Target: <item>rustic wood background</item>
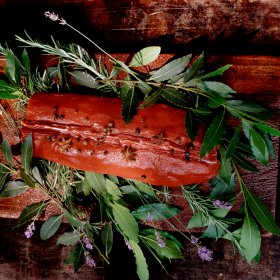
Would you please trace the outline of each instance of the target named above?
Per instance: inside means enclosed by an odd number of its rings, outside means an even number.
[[[0,0],[1,43],[8,42],[12,47],[15,34],[23,35],[25,30],[33,37],[39,37],[44,40],[49,40],[50,33],[57,39],[67,42],[76,42],[86,46],[93,51],[88,43],[67,28],[44,18],[43,13],[47,10],[54,11],[95,40],[110,52],[117,53],[128,53],[149,45],[161,45],[165,53],[185,54],[189,52],[197,53],[206,49],[209,68],[229,63],[234,65],[225,75],[222,80],[232,86],[236,91],[260,102],[270,108],[275,114],[272,123],[280,128],[280,0],[160,0],[156,1],[140,0],[136,1],[118,0],[113,1],[99,0],[65,0],[61,1],[49,0]],[[111,267],[101,266],[95,269],[83,268],[82,272],[74,274],[71,269],[63,263],[69,249],[64,247],[56,247],[54,238],[49,242],[41,241],[37,235],[31,240],[26,240],[23,234],[24,228],[13,229],[15,222],[8,214],[5,219],[0,219],[0,265],[0,280],[37,279],[137,279],[134,273],[134,260],[120,244],[114,249]],[[214,261],[210,263],[200,262],[194,249],[188,243],[184,260],[177,261],[168,266],[168,276],[158,266],[151,264],[151,279],[280,279],[279,261],[280,257],[280,237],[270,237],[264,239],[262,246],[262,258],[260,264],[247,264],[238,256],[233,256],[231,245],[220,241],[214,245]],[[278,165],[279,141],[275,139],[274,144],[277,156],[271,163],[269,169],[262,169],[260,174],[245,177],[248,183],[264,199],[278,220],[280,208],[278,200],[279,172]]]

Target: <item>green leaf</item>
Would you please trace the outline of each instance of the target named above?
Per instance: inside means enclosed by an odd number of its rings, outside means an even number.
[[[20,169],[20,175],[23,180],[24,180],[25,184],[32,188],[35,188],[36,186],[36,184],[34,178],[33,178],[22,169]]]
[[[130,240],[128,241],[133,241],[138,242],[138,236],[139,230],[138,225],[135,219],[131,213],[130,213],[129,209],[117,203],[112,203],[114,204],[110,204],[114,218],[117,224],[122,231],[122,233]]]
[[[77,244],[80,240],[81,234],[76,231],[72,231],[70,232],[66,232],[59,236],[59,237],[56,244],[59,245],[71,246]]]
[[[189,81],[193,78],[197,76],[200,72],[201,68],[202,70],[204,57],[204,51],[192,64],[187,70],[185,73],[184,78],[184,83],[188,82]]]
[[[266,134],[262,133],[263,138],[266,144],[269,154],[269,155],[271,158],[275,158],[275,154],[273,144],[268,134]]]
[[[122,194],[119,188],[115,183],[110,180],[106,178],[105,181],[107,192],[113,196],[113,198],[118,199],[122,196]]]
[[[141,50],[134,55],[129,65],[131,67],[137,67],[146,65],[154,61],[159,55],[161,51],[161,47],[157,46],[149,46],[151,47],[147,47]]]
[[[156,198],[158,197],[156,196],[154,188],[150,185],[136,180],[131,180],[135,185],[136,189],[137,187],[137,191],[139,191],[144,194],[146,194],[151,197]],[[135,190],[136,190],[135,188],[133,187]]]
[[[140,280],[148,280],[149,278],[149,273],[147,263],[143,253],[141,249],[137,243],[133,240],[129,240],[131,246],[133,250],[135,258],[137,270],[137,274]]]
[[[239,126],[235,129],[233,137],[230,142],[226,151],[225,157],[227,158],[225,159],[229,159],[232,156],[235,151],[235,150],[237,147],[239,142],[240,130],[240,126]]]
[[[59,228],[61,224],[63,215],[58,215],[60,216],[53,216],[49,218],[49,219],[44,222],[40,230],[40,238],[43,240],[49,239],[51,237],[56,233]]]
[[[255,127],[256,126],[261,130],[264,132],[265,132],[273,136],[275,136],[280,137],[280,131],[277,129],[270,126],[266,124],[260,123],[255,123]]]
[[[81,244],[78,244],[68,255],[65,261],[66,264],[73,264],[74,268],[74,272],[77,272],[81,267],[84,263],[85,261],[84,250]]]
[[[190,54],[179,58],[178,58],[166,64],[155,72],[150,78],[152,80],[156,80],[154,81],[160,82],[168,80],[181,73],[186,67],[189,63],[191,59],[192,55]]]
[[[205,230],[203,233],[200,237],[201,238],[212,238],[216,239],[220,238],[224,236],[226,232],[226,229],[224,228],[214,224],[210,224]]]
[[[156,103],[160,96],[161,96],[162,90],[161,88],[160,90],[158,90],[150,95],[144,99],[143,103],[138,107],[141,109],[143,109],[151,106],[155,103]]]
[[[84,227],[86,224],[86,222],[84,221],[79,220],[70,214],[68,211],[64,210],[63,213],[67,219],[68,223],[73,227],[80,228]]]
[[[102,227],[101,232],[101,239],[103,246],[105,250],[105,254],[107,257],[110,253],[112,249],[113,245],[113,238],[112,223],[110,222],[111,223],[107,223]]]
[[[6,54],[6,66],[4,67],[6,74],[6,76],[11,80],[9,81],[16,83],[14,84],[20,85],[21,79],[21,66],[18,60],[11,50],[7,49]]]
[[[85,174],[85,179],[90,185],[92,189],[93,190],[98,194],[105,194],[107,190],[106,188],[106,184],[104,175],[103,174],[93,173],[95,172],[90,172],[86,171]]]
[[[10,84],[2,80],[0,80],[0,99],[6,99],[10,100],[18,98],[20,94],[22,94],[19,90],[18,92],[18,88],[13,85]]]
[[[24,50],[22,54],[22,58],[23,64],[25,68],[26,72],[26,76],[28,88],[31,93],[35,92],[34,91],[34,87],[31,75],[30,64],[30,62],[28,54],[26,50],[26,48],[24,48]]]
[[[83,192],[85,196],[87,196],[91,193],[92,189],[92,186],[91,185],[86,178],[82,181],[81,187]]]
[[[20,226],[31,220],[34,217],[42,213],[45,209],[47,204],[43,201],[41,202],[35,203],[28,206],[24,209],[20,215],[20,216],[17,221],[16,225],[19,226]]]
[[[211,210],[208,212],[212,215],[210,216],[213,216],[217,218],[225,218],[229,212],[230,210],[231,209],[218,208],[217,209]]]
[[[277,225],[270,211],[267,206],[263,203],[259,197],[258,197],[253,193],[244,185],[242,187],[243,193],[250,208],[256,219],[260,224],[260,225],[268,231],[274,234],[279,235],[280,235],[280,229]]]
[[[21,147],[21,156],[22,166],[26,171],[30,171],[32,158],[33,151],[32,144],[32,136],[30,133],[24,140]]]
[[[194,228],[203,227],[208,226],[209,222],[209,220],[204,216],[200,214],[202,213],[196,212],[192,217],[189,222],[187,226],[187,229]]]
[[[249,261],[253,260],[260,250],[261,243],[261,239],[260,232],[258,227],[252,218],[248,215],[246,215],[244,221],[241,231],[240,245],[242,248],[242,250],[247,261]]]
[[[14,165],[13,164],[13,160],[12,155],[11,148],[7,140],[4,140],[1,145],[1,146],[5,159],[10,166]]]
[[[108,174],[107,176],[110,180],[116,184],[119,184],[120,183],[118,177],[117,176]]]
[[[232,168],[230,159],[227,159],[226,156],[225,151],[223,147],[220,147],[219,153],[220,157],[220,163],[219,178],[223,179],[227,184],[230,184],[232,173]]]
[[[120,96],[122,101],[122,115],[123,119],[127,125],[129,123],[137,112],[138,103],[138,99],[137,94],[135,91],[135,90],[134,86],[130,86],[129,84],[124,84],[121,88],[121,92]]]
[[[71,72],[70,73],[74,79],[77,83],[79,85],[94,89],[96,89],[100,87],[100,86],[94,77],[87,72],[85,71],[75,70]]]
[[[179,209],[171,205],[164,204],[160,203],[154,203],[150,204],[144,205],[141,206],[137,209],[132,212],[132,213],[136,219],[139,219],[149,221],[156,221],[163,220],[171,218],[175,216],[181,212]]]
[[[27,188],[25,182],[19,181],[12,181],[8,183],[7,184],[4,190],[1,194],[0,197],[12,197],[17,196],[25,192]]]
[[[39,184],[44,185],[44,181],[40,172],[38,168],[37,167],[36,165],[33,169],[32,167],[32,173],[33,177]]]
[[[185,122],[185,127],[187,134],[192,141],[194,141],[197,135],[199,128],[200,123],[196,116],[197,115],[190,110],[189,109],[186,115]]]
[[[203,142],[200,151],[200,158],[202,158],[215,148],[221,141],[224,133],[225,131],[225,112],[223,112],[216,116],[215,118],[208,128],[205,134]]]
[[[261,134],[258,133],[255,129],[251,128],[250,131],[250,142],[253,154],[255,155],[256,159],[262,163],[263,165],[267,166],[268,162],[269,154],[265,141]]]
[[[161,96],[166,99],[170,103],[179,107],[185,108],[189,108],[189,104],[190,105],[185,94],[173,88],[164,88],[163,90],[162,88]]]
[[[6,181],[6,179],[8,175],[7,173],[4,173],[0,175],[0,190],[1,192],[2,188],[4,185]]]
[[[223,179],[215,177],[215,178],[210,181],[211,185],[213,188],[211,192],[210,196],[213,200],[213,198],[224,199],[228,197],[233,195],[234,193],[235,184],[234,179],[234,174],[232,174],[231,177],[230,183],[225,182]]]
[[[225,84],[220,82],[212,81],[204,81],[197,84],[199,88],[200,88],[207,93],[208,93],[213,96],[217,96],[218,95],[214,93],[218,93],[220,97],[229,97],[231,93],[236,93],[232,88]]]
[[[234,162],[242,168],[248,171],[255,172],[259,172],[259,169],[252,163],[247,160],[239,153],[236,153],[232,155],[232,158]]]
[[[206,79],[211,78],[213,77],[222,75],[223,73],[231,67],[233,66],[229,64],[228,64],[224,66],[223,66],[212,72],[206,74],[201,77],[201,79]]]

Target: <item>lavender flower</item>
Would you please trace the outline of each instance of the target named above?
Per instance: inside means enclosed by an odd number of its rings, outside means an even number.
[[[85,245],[86,248],[90,250],[91,250],[93,249],[93,245],[88,237],[89,236],[84,235],[83,237],[83,241]]]
[[[166,244],[165,243],[163,239],[162,238],[161,234],[157,231],[155,231],[156,239],[157,243],[160,248],[164,248]]]
[[[195,237],[196,236],[191,236],[191,243],[195,245],[196,244],[198,243],[199,238]]]
[[[65,25],[66,23],[66,22],[63,18],[59,18],[59,15],[58,15],[53,12],[46,11],[44,14],[46,17],[53,21],[59,21],[60,24]]]
[[[232,208],[232,204],[228,202],[219,200],[214,200],[213,203],[214,206],[218,208],[225,209],[231,210],[230,209]]]
[[[151,213],[149,212],[148,212],[146,220],[148,222],[152,222],[153,221],[153,217]]]
[[[34,220],[32,223],[28,225],[26,231],[24,233],[26,237],[27,238],[29,238],[34,234],[35,228]]]
[[[129,251],[132,251],[133,250],[131,245],[127,239],[125,239],[125,243]]]
[[[205,247],[206,246],[201,246],[199,247],[198,248],[198,254],[201,259],[205,261],[211,261],[213,260],[212,256],[213,252]]]
[[[86,262],[89,267],[94,267],[96,266],[96,262],[95,261],[92,257],[89,252],[85,251],[84,253],[85,259]]]

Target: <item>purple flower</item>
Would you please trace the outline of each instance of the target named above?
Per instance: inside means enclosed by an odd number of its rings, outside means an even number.
[[[205,247],[206,246],[201,246],[199,247],[198,248],[198,254],[201,259],[205,261],[211,261],[213,260],[212,256],[213,252]]]
[[[88,237],[89,236],[84,235],[83,237],[83,241],[85,245],[86,248],[90,250],[91,250],[93,249],[93,245]]]
[[[66,22],[63,18],[59,18],[59,15],[58,15],[53,12],[46,11],[44,14],[45,16],[46,17],[53,21],[58,21],[61,23],[59,24],[65,25],[66,23]]]
[[[95,261],[92,257],[89,252],[85,251],[84,253],[85,259],[86,262],[89,267],[94,267],[96,266],[96,262]]]
[[[155,231],[156,239],[157,243],[160,248],[164,248],[166,246],[165,242],[162,238],[161,234],[157,231]]]
[[[34,234],[35,228],[34,220],[32,223],[28,225],[26,231],[24,233],[26,237],[27,238],[29,238]]]
[[[225,209],[231,210],[230,209],[232,208],[232,204],[228,202],[219,200],[214,200],[213,203],[214,206],[218,208]]]
[[[198,243],[199,238],[195,237],[196,236],[191,236],[191,243],[195,245],[196,244]]]
[[[125,243],[129,251],[132,251],[133,250],[131,245],[127,239],[125,239]]]
[[[151,213],[149,212],[148,212],[146,220],[148,222],[152,222],[153,221],[153,217]]]

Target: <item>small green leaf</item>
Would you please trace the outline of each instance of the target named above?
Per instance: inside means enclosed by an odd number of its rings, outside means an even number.
[[[12,197],[17,196],[25,192],[27,188],[25,182],[19,181],[12,181],[8,183],[7,184],[4,190],[1,194],[0,197]]]
[[[64,210],[63,214],[64,214],[68,222],[72,227],[81,228],[84,226],[85,226],[86,222],[84,221],[79,220],[70,214],[68,211]]]
[[[59,236],[59,237],[56,244],[59,245],[71,246],[77,244],[80,240],[81,234],[76,231],[72,231],[70,232],[66,232]]]
[[[34,217],[38,215],[44,211],[46,207],[47,204],[44,202],[39,202],[30,205],[25,208],[20,215],[20,216],[17,221],[16,225],[19,226],[20,226],[31,220]]]
[[[226,158],[225,149],[222,147],[221,146],[219,151],[220,159],[220,163],[219,178],[224,180],[227,184],[230,184],[232,173],[232,168],[230,159],[228,159]]]
[[[34,178],[33,178],[22,169],[20,171],[20,175],[23,180],[24,180],[25,184],[32,188],[35,188],[36,186],[36,184]]]
[[[122,196],[122,194],[119,188],[115,183],[110,180],[106,178],[105,180],[107,192],[113,196],[113,198],[118,199]]]
[[[13,85],[10,84],[2,80],[0,80],[0,97],[1,99],[5,99],[10,100],[18,98],[20,94],[22,94],[19,90],[18,92],[18,88]]]
[[[92,186],[91,185],[86,178],[82,181],[81,187],[83,192],[85,196],[87,196],[91,193],[92,189]]]
[[[226,225],[223,226],[225,227],[221,227],[219,226],[214,224],[210,224],[205,230],[201,236],[199,237],[202,238],[212,238],[216,239],[220,238],[224,236],[226,232]]]
[[[179,74],[186,68],[190,61],[192,56],[193,55],[189,54],[180,58],[178,58],[166,64],[155,72],[150,78],[152,80],[156,80],[154,81],[160,82],[168,80]]]
[[[229,212],[230,210],[231,209],[218,208],[217,209],[211,210],[209,212],[211,215],[212,216],[219,218],[225,218]]]
[[[49,239],[51,237],[56,233],[59,228],[61,224],[63,215],[58,215],[60,216],[53,216],[49,218],[49,219],[44,222],[40,230],[40,238],[43,240]]]
[[[132,247],[135,258],[137,270],[137,274],[140,280],[148,280],[149,278],[149,273],[147,263],[143,253],[141,249],[137,243],[133,240],[129,240],[131,247]]]
[[[218,96],[225,97],[225,98],[230,96],[230,94],[235,93],[236,93],[234,90],[227,85],[223,83],[214,81],[204,81],[197,84],[199,88],[200,88],[207,93],[208,93],[212,96],[217,96],[217,93],[219,94]]]
[[[161,88],[160,90],[158,90],[150,95],[144,99],[143,103],[138,107],[141,109],[143,109],[151,106],[155,103],[156,103],[160,96],[161,96],[162,90]]]
[[[269,154],[269,155],[271,158],[275,158],[275,154],[273,144],[268,134],[266,134],[262,133],[263,138],[266,144]]]
[[[84,250],[81,244],[78,244],[68,255],[65,261],[66,264],[73,264],[74,268],[74,272],[77,272],[81,267],[84,263],[85,261]]]
[[[247,214],[245,217],[243,225],[241,229],[240,245],[242,248],[243,253],[247,261],[251,261],[258,253],[260,250],[261,243],[261,239],[260,232],[258,227],[252,218]]]
[[[148,221],[156,221],[168,219],[175,216],[181,212],[181,210],[171,205],[164,204],[160,203],[153,203],[151,204],[143,205],[141,206],[137,209],[132,212],[135,218]]]
[[[22,61],[26,71],[27,84],[30,92],[33,93],[34,91],[34,87],[31,75],[30,66],[30,62],[28,54],[26,50],[26,48],[24,48],[22,55]]]
[[[77,83],[79,85],[84,86],[90,88],[96,89],[100,87],[100,86],[94,77],[87,72],[85,71],[75,70],[71,72],[70,73],[74,79]]]
[[[138,189],[136,190],[139,191],[144,194],[146,194],[151,197],[156,198],[158,197],[156,196],[154,188],[150,185],[136,180],[130,180],[136,185],[134,186]]]
[[[116,184],[119,184],[120,183],[118,177],[117,176],[108,174],[107,176],[110,180]]]
[[[215,118],[208,128],[205,134],[205,135],[200,151],[200,158],[202,158],[215,148],[221,141],[224,133],[225,131],[225,112],[223,112],[216,116]]]
[[[264,132],[265,132],[273,136],[275,136],[280,137],[280,131],[277,129],[270,126],[266,124],[260,123],[255,123],[255,127],[256,126],[261,130]]]
[[[172,88],[167,88],[166,86],[161,92],[161,96],[166,99],[170,103],[179,107],[185,108],[189,108],[190,105],[185,94],[181,92],[176,89]]]
[[[21,159],[23,168],[27,171],[30,171],[32,158],[33,151],[32,144],[32,136],[30,133],[24,140],[21,147]]]
[[[113,238],[112,223],[107,223],[102,227],[101,232],[101,239],[103,246],[105,250],[105,254],[107,257],[110,253],[112,249],[113,245]]]
[[[5,159],[10,166],[14,165],[13,164],[13,160],[12,155],[11,148],[7,140],[4,140],[1,145],[1,146]]]
[[[129,65],[131,67],[137,67],[146,65],[154,61],[159,55],[161,51],[161,47],[157,46],[149,46],[151,47],[147,47],[141,50],[134,55]]]
[[[138,99],[137,94],[135,91],[135,90],[134,86],[130,86],[129,84],[126,84],[121,87],[121,95],[120,95],[122,102],[122,115],[123,119],[127,125],[129,123],[137,112],[138,103]]]
[[[192,64],[187,70],[185,73],[184,78],[184,83],[188,82],[189,81],[193,78],[197,76],[200,72],[201,68],[202,70],[204,57],[204,51]]]
[[[6,66],[4,67],[6,74],[6,75],[10,80],[10,82],[14,82],[15,84],[20,85],[21,79],[21,66],[19,62],[19,61],[11,50],[7,49],[6,54]]]
[[[207,217],[201,215],[201,213],[197,212],[196,211],[192,217],[189,222],[187,226],[188,229],[193,228],[203,227],[208,226],[209,222],[209,220],[205,218]]]
[[[215,177],[215,178],[210,181],[211,185],[213,188],[211,192],[210,196],[213,200],[213,198],[224,199],[229,197],[233,195],[234,193],[235,184],[234,179],[234,174],[231,175],[230,183],[225,182],[223,179]]]
[[[98,194],[102,194],[106,193],[106,185],[105,178],[103,174],[100,174],[92,172],[85,172],[85,179],[90,185],[92,189],[93,190]]]
[[[33,177],[39,184],[44,185],[44,181],[40,172],[38,168],[37,167],[36,165],[33,169],[32,167],[32,173]]]
[[[223,73],[231,67],[233,66],[229,64],[228,64],[224,66],[223,66],[212,72],[206,74],[201,77],[201,79],[206,79],[211,78],[213,77],[222,75]]]
[[[279,235],[280,235],[280,229],[277,225],[270,211],[267,206],[263,203],[259,197],[258,197],[253,193],[244,185],[243,186],[243,193],[250,208],[256,219],[260,224],[260,225],[268,231],[274,234]]]
[[[130,240],[128,241],[133,241],[138,242],[138,236],[139,230],[138,225],[135,219],[131,213],[130,213],[129,209],[117,203],[113,203],[111,204],[110,204],[115,221],[122,231],[122,233]]]
[[[8,174],[6,173],[2,174],[0,176],[0,190],[1,192],[2,188],[4,185],[6,181]]]
[[[194,113],[190,110],[189,110],[186,115],[185,122],[185,127],[187,134],[192,141],[194,141],[197,135],[199,128],[200,123],[195,113]]]
[[[232,156],[233,161],[242,168],[248,171],[255,172],[259,172],[259,169],[252,163],[247,160],[239,153],[234,153]]]
[[[229,159],[235,151],[236,147],[237,148],[239,140],[240,130],[240,126],[239,126],[235,129],[233,137],[230,142],[226,151],[226,154],[225,155],[226,159]]]

